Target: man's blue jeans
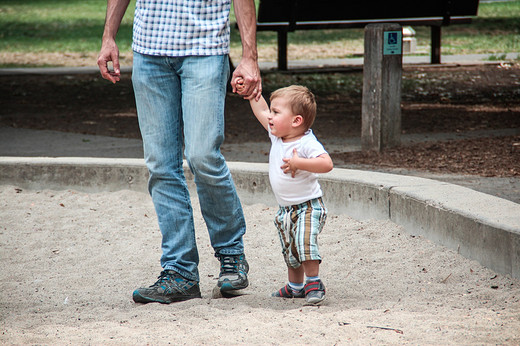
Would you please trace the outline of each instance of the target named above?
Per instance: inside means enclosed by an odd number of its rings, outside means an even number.
[[[162,251],[161,264],[164,269],[170,269],[191,280],[199,281],[198,267],[199,259],[197,248],[191,203],[183,168],[183,151],[196,184],[201,210],[209,232],[211,243],[216,253],[233,255],[244,253],[242,236],[245,232],[245,222],[241,205],[230,173],[220,148],[224,138],[224,107],[229,67],[228,56],[188,57],[163,57],[142,55],[134,52],[132,80],[135,94],[140,129],[143,140],[145,161],[150,173],[149,190],[155,207],[162,236]]]

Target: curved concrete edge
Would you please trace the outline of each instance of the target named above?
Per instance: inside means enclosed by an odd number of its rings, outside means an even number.
[[[520,205],[513,202],[456,185],[429,179],[374,172],[338,169],[324,176],[320,181],[326,197],[326,203],[337,212],[344,213],[360,219],[366,218],[389,219],[402,226],[409,234],[422,236],[439,244],[455,250],[462,255],[498,272],[520,278]]]
[[[506,200],[452,184],[422,178],[374,172],[344,169],[336,169],[330,173],[321,176],[320,181],[328,208],[333,212],[346,214],[357,219],[388,219],[402,226],[412,235],[420,235],[437,243],[455,250],[465,257],[475,260],[499,273],[510,275],[515,278],[520,278],[520,205]],[[114,191],[124,189],[147,192],[148,173],[143,159],[73,158],[34,158],[0,157],[0,184],[7,184],[29,189],[73,189],[89,192]],[[267,164],[257,163],[227,162],[243,204],[263,203],[269,205],[276,205],[269,183]],[[185,174],[193,191],[193,176],[185,164]]]

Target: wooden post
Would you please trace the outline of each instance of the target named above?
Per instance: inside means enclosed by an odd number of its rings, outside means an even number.
[[[371,24],[366,26],[365,31],[364,45],[365,49],[364,56],[364,72],[362,106],[362,128],[361,139],[362,149],[380,151],[385,148],[393,147],[400,145],[401,123],[401,89],[402,67],[402,30],[400,25],[391,23],[385,24]]]

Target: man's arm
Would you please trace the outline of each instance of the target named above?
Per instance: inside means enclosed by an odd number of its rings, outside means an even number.
[[[238,94],[247,98],[259,100],[262,92],[262,87],[259,67],[258,66],[258,60],[256,36],[256,12],[254,0],[234,0],[234,4],[235,14],[240,33],[242,45],[242,58],[239,64],[233,74],[231,83],[233,88],[233,92],[237,92],[235,84],[237,78],[241,77],[244,81],[244,90]]]
[[[119,50],[115,40],[118,31],[123,17],[129,4],[129,0],[107,0],[107,7],[105,23],[101,49],[97,61],[102,77],[114,83],[120,80]],[[108,64],[111,61],[113,65],[113,71],[109,71]]]

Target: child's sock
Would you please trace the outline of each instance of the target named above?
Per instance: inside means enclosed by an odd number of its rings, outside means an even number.
[[[301,291],[304,287],[304,284],[302,283],[297,283],[289,282],[288,285],[291,290],[292,290],[295,295],[301,292]]]
[[[307,277],[306,281],[307,283],[317,281],[321,280],[320,279],[320,277],[318,276],[314,276],[312,277]]]

